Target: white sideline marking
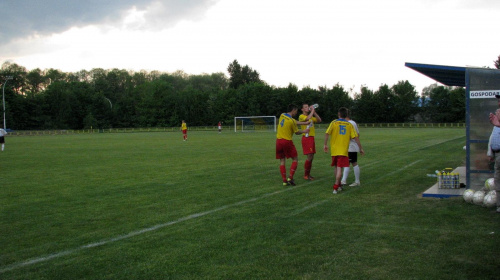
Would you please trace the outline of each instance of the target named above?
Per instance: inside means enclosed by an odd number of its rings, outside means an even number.
[[[301,186],[295,186],[293,187],[289,187],[285,189],[265,194],[261,196],[238,202],[203,212],[196,213],[188,216],[177,219],[177,220],[161,224],[155,225],[151,227],[131,232],[127,234],[108,239],[93,243],[88,244],[72,249],[45,256],[35,258],[6,266],[0,269],[0,273],[4,273],[10,271],[20,268],[47,261],[75,253],[86,249],[98,247],[126,239],[146,233],[150,232],[179,223],[211,214],[233,207],[238,206],[252,202],[278,194],[299,188]]]
[[[389,173],[385,174],[384,177],[386,177],[397,173],[412,166],[421,161],[423,160],[421,159],[422,160],[418,160],[407,165],[399,169]]]
[[[309,205],[306,206],[291,213],[286,217],[290,217],[295,216],[304,212],[310,209],[318,206],[328,201],[330,201],[330,199],[325,199],[327,200],[318,201]]]
[[[408,153],[414,152],[427,148],[438,145],[451,141],[453,141],[465,137],[463,136],[458,136],[460,137],[450,138],[452,139],[447,139],[443,141],[436,143],[421,147],[408,151]]]

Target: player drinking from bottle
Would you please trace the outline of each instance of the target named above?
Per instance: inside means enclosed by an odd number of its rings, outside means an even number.
[[[302,144],[303,154],[307,156],[307,158],[304,164],[304,179],[309,180],[314,180],[314,177],[310,175],[313,160],[316,152],[315,145],[315,132],[314,123],[320,123],[321,119],[315,110],[315,106],[310,106],[307,104],[302,104],[302,113],[299,117],[299,121],[304,122],[308,122],[311,120],[311,125],[301,125],[301,129],[304,130],[308,127],[310,129],[309,133],[303,133],[301,141]]]
[[[283,186],[291,185],[296,186],[293,177],[298,165],[298,158],[297,151],[292,140],[293,134],[299,135],[303,133],[308,133],[310,129],[299,130],[297,124],[309,124],[309,122],[298,122],[293,118],[297,113],[298,109],[296,105],[290,104],[288,106],[287,113],[281,114],[278,124],[276,146],[276,159],[280,159],[280,171],[283,181]],[[290,169],[290,175],[287,179],[286,164],[286,158],[292,158],[292,163]]]

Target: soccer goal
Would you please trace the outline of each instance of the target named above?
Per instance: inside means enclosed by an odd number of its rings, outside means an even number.
[[[234,131],[237,132],[239,131],[242,132],[269,131],[273,131],[276,132],[276,116],[248,116],[244,117],[234,117]]]

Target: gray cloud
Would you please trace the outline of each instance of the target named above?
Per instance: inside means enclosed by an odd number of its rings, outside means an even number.
[[[1,44],[5,44],[14,39],[28,37],[36,34],[41,35],[64,32],[72,27],[80,27],[95,24],[111,24],[118,23],[123,17],[126,11],[134,7],[138,10],[145,11],[146,21],[144,27],[159,29],[172,26],[182,18],[195,19],[201,16],[210,6],[214,4],[215,0],[1,0],[0,5],[0,38]]]

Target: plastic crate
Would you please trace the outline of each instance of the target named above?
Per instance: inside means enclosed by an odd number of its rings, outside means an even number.
[[[441,189],[456,189],[460,188],[459,172],[453,172],[453,168],[446,168],[437,173],[438,188]]]

